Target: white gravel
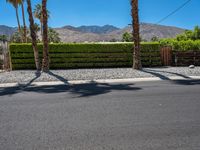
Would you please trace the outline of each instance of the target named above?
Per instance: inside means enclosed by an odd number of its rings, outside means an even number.
[[[107,79],[118,79],[135,78],[156,77],[158,77],[162,79],[167,79],[167,77],[174,76],[178,76],[186,78],[189,76],[200,76],[200,67],[196,67],[193,69],[188,68],[190,67],[168,67],[164,68],[145,68],[141,71],[135,70],[131,68],[123,68],[101,69],[83,69],[61,70],[51,70],[50,73],[41,73],[37,78],[36,73],[34,70],[23,70],[7,72],[0,72],[0,83],[15,83],[13,82],[22,83],[28,83],[32,81],[37,82],[59,81],[68,82],[66,81],[77,80],[86,80]]]

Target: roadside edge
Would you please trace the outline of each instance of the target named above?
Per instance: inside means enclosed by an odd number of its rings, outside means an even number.
[[[75,80],[66,82],[58,81],[40,82],[34,82],[29,85],[30,86],[41,86],[58,85],[62,85],[85,84],[94,82],[97,83],[126,83],[139,82],[156,81],[167,81],[157,77],[149,77],[147,78],[135,78],[117,79],[105,79],[87,80]],[[170,76],[172,77],[167,77],[169,81],[170,80],[200,80],[200,76],[188,76],[188,78],[186,78],[178,76]],[[22,85],[18,83],[1,83],[0,86],[0,88],[9,87],[16,87]]]

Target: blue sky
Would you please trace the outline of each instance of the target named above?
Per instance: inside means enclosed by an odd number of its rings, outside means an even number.
[[[54,27],[60,27],[66,25],[80,26],[81,25],[102,25],[109,24],[114,25],[118,27],[124,27],[131,22],[130,11],[130,0],[48,0],[48,8],[51,13],[51,17],[49,21],[49,26]],[[139,0],[139,4],[140,22],[155,23],[167,15],[178,7],[187,0]],[[189,4],[172,16],[160,24],[174,26],[191,29],[196,25],[200,25],[200,10],[199,8],[200,4],[200,0],[192,0]],[[7,3],[6,4],[6,0],[0,0],[0,24],[12,26],[17,26],[15,15],[15,12],[12,6]],[[36,4],[41,2],[41,0],[32,0],[32,7]]]

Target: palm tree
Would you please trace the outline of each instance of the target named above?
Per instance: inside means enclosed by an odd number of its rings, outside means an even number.
[[[36,23],[34,25],[34,29],[36,33],[37,41],[37,42],[41,42],[39,36],[38,37],[38,32],[40,32],[40,25]]]
[[[18,30],[20,34],[21,32],[21,27],[19,19],[18,8],[19,3],[20,5],[21,0],[5,0],[8,2],[12,4],[15,9],[18,26]]]
[[[23,26],[25,26],[23,28],[24,32],[23,39],[24,37],[24,42],[28,43],[27,42],[27,30],[25,18],[24,7],[24,0],[21,0],[21,3],[20,3],[22,10]]]
[[[29,15],[30,29],[32,41],[32,45],[34,52],[34,56],[36,68],[38,71],[42,68],[41,67],[39,58],[39,54],[37,46],[37,37],[35,29],[35,25],[32,13],[31,2],[31,0],[27,0],[27,6],[28,6],[27,10]]]
[[[42,5],[41,4],[37,4],[36,6],[35,4],[35,8],[33,12],[34,13],[34,17],[38,19],[40,21],[40,25],[41,35],[42,37],[43,31],[43,21],[42,17],[43,19],[42,10]],[[49,19],[49,12],[47,9],[47,15]]]
[[[40,25],[41,35],[41,37],[43,33],[42,29],[43,25],[42,16],[42,5],[41,4],[37,4],[36,6],[35,4],[35,8],[33,12],[35,18],[36,18],[40,21]]]
[[[44,72],[48,72],[49,70],[49,57],[48,42],[48,20],[47,5],[47,0],[42,0],[42,15],[43,31],[43,58],[42,65],[42,69]]]
[[[139,22],[138,7],[138,0],[131,0],[131,5],[132,9],[131,10],[132,20],[133,34],[132,32],[133,36],[134,43],[133,58],[133,68],[138,70],[142,69],[141,59],[140,52],[140,37],[139,28],[140,30],[139,26]]]
[[[22,34],[21,27],[19,19],[18,10],[18,6],[21,5],[22,10],[23,22],[24,28],[22,29],[24,30],[23,33],[22,39],[24,43],[25,42],[27,41],[26,33],[27,33],[25,20],[24,7],[24,3],[23,5],[24,1],[25,0],[5,0],[10,3],[14,6],[14,7],[16,11],[16,15],[18,26],[18,30],[20,34]]]

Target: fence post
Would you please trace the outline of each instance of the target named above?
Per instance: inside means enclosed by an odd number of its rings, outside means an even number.
[[[194,57],[193,58],[193,65],[196,65],[196,51],[193,51],[194,56],[193,54]]]
[[[10,57],[8,47],[8,43],[5,39],[4,41],[1,41],[1,45],[3,50],[2,52],[3,52],[2,58],[3,56],[3,70],[8,71],[12,70],[11,69],[10,61]]]
[[[0,70],[3,69],[3,48],[0,40]]]
[[[174,57],[174,61],[176,68],[178,65],[178,59],[177,52],[175,51]]]
[[[163,66],[171,66],[172,64],[172,47],[168,46],[164,47],[161,47],[161,61]]]
[[[152,55],[151,57],[152,53],[151,55],[151,49],[149,49],[149,55],[150,53],[149,58],[149,67],[152,67]]]

